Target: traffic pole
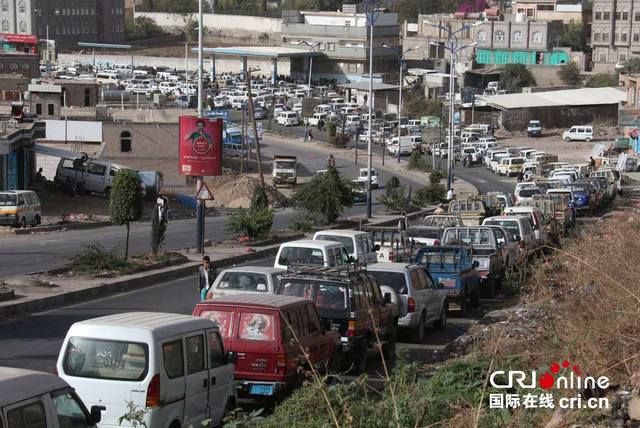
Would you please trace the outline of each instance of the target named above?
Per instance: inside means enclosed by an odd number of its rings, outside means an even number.
[[[202,43],[203,33],[203,19],[202,0],[198,0],[198,5],[198,87],[198,117],[202,119],[203,113],[202,109],[203,101],[203,78],[202,74],[203,70],[203,47]],[[205,219],[205,203],[202,199],[197,199],[196,208],[197,238],[197,247],[199,254],[204,254]],[[198,175],[196,182],[196,192],[198,192],[202,186],[203,182],[203,177]],[[185,78],[188,73],[186,72]]]

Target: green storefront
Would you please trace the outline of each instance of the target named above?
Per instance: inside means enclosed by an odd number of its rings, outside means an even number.
[[[476,62],[480,64],[489,64],[500,65],[513,63],[513,64],[536,65],[561,65],[567,63],[570,59],[566,51],[530,51],[477,49],[476,54]]]

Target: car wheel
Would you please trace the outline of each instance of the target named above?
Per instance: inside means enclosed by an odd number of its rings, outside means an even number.
[[[468,300],[469,296],[467,294],[466,289],[463,293],[459,303],[460,307],[460,311],[462,315],[463,315],[467,314],[468,310]]]
[[[27,224],[25,216],[24,218],[23,216],[20,222],[20,227],[25,228],[27,228]]]
[[[479,307],[480,305],[480,299],[479,292],[477,289],[471,294],[470,298],[470,302],[473,308],[474,307]]]
[[[566,137],[565,140],[566,142],[570,142],[572,140],[568,137]]]
[[[42,223],[41,218],[41,216],[40,215],[36,215],[35,220],[36,218],[36,224],[39,225]]]
[[[223,415],[219,425],[216,426],[220,427],[224,426],[224,421],[235,409],[236,408],[235,403],[233,399],[229,398],[225,407]]]
[[[104,191],[106,199],[110,199],[111,192],[111,188],[110,187],[106,187],[108,188],[105,188],[105,193]]]
[[[420,319],[419,323],[415,330],[413,332],[413,336],[412,338],[415,343],[423,343],[424,341],[426,325],[425,319],[425,315],[423,313]]]
[[[354,358],[352,359],[351,363],[352,369],[355,374],[360,374],[366,372],[367,364],[367,360],[368,348],[365,342],[362,346],[361,352]]]
[[[398,329],[394,328],[393,332],[388,335],[386,343],[383,346],[383,355],[386,360],[395,360],[396,356],[396,348],[397,330]]]
[[[482,288],[484,297],[493,298],[494,298],[495,294],[496,281],[495,278],[493,278],[482,285],[486,286]]]
[[[434,322],[434,327],[438,330],[444,330],[446,329],[447,321],[447,315],[448,309],[446,303],[442,308],[440,316],[438,320]]]
[[[591,138],[588,137],[584,140],[587,142],[591,142]]]

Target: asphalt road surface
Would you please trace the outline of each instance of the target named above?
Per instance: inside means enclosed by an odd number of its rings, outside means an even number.
[[[174,280],[140,290],[118,294],[79,304],[39,313],[3,320],[0,324],[0,366],[8,366],[47,371],[51,372],[54,368],[62,342],[70,326],[75,322],[100,316],[118,313],[137,311],[151,311],[190,314],[198,300],[196,289],[197,285],[195,277]],[[469,318],[456,317],[456,311],[452,311],[447,327],[443,332],[429,329],[424,344],[407,343],[402,334],[398,340],[403,343],[398,345],[399,353],[406,353],[411,360],[429,360],[442,351],[445,345],[464,332],[490,308],[494,305],[496,301],[484,301],[484,306],[472,313]],[[376,353],[372,351],[369,353],[370,365],[369,372],[372,376],[381,371]],[[250,263],[254,265],[272,265],[274,258],[267,258]]]
[[[89,230],[76,230],[28,235],[12,235],[0,237],[0,278],[49,270],[65,265],[70,257],[82,251],[84,245],[96,241],[109,249],[123,246],[125,233],[124,228],[117,225]],[[312,176],[317,170],[326,168],[326,155],[301,141],[297,143],[286,142],[281,139],[266,137],[262,145],[265,162],[272,158],[274,153],[296,155],[300,163],[299,176]],[[460,177],[473,183],[483,192],[494,190],[512,191],[514,180],[497,177],[482,167],[464,168],[460,166],[455,170]],[[171,250],[194,246],[196,241],[195,219],[170,221],[166,235],[165,248]],[[131,226],[130,252],[134,254],[150,250],[150,223],[140,222]],[[230,237],[225,231],[226,218],[222,217],[209,217],[206,221],[206,238],[215,241]],[[356,178],[359,169],[365,166],[362,157],[356,166],[353,159],[336,157],[336,167],[347,177]],[[273,226],[274,230],[286,229],[300,215],[294,210],[289,208],[280,210],[276,214]],[[343,217],[363,216],[366,212],[365,204],[359,204],[344,211]],[[409,186],[414,190],[427,184],[418,181],[400,178],[401,183]],[[378,208],[377,197],[384,193],[384,188],[373,190],[374,212]],[[383,169],[379,169],[381,186],[392,176]],[[404,157],[402,163],[408,161]],[[387,161],[395,162],[394,158]]]

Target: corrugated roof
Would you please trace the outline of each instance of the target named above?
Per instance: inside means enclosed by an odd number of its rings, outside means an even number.
[[[285,47],[275,46],[271,47],[259,46],[244,46],[240,47],[229,47],[207,48],[203,48],[203,54],[214,54],[234,56],[247,57],[278,58],[305,57],[319,55],[321,53],[313,51],[305,47]],[[197,52],[196,47],[191,51]]]
[[[28,92],[50,93],[62,93],[62,87],[58,85],[52,84],[46,84],[43,83],[39,84],[29,84],[28,87]]]
[[[476,97],[485,101],[489,105],[499,109],[508,109],[538,107],[573,106],[617,104],[627,99],[626,92],[616,87],[605,87],[601,88],[586,88],[567,90],[527,93],[510,94],[489,96],[477,95]]]

